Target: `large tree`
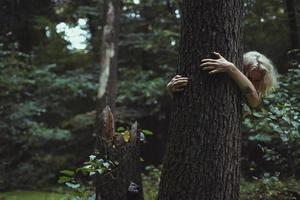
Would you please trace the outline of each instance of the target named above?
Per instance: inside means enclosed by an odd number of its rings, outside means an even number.
[[[211,52],[215,51],[219,52],[226,58],[240,67],[241,63],[242,45],[241,41],[242,37],[241,25],[243,13],[243,0],[211,0],[207,1],[191,0],[184,0],[182,4],[182,17],[179,66],[176,73],[189,77],[189,83],[183,93],[174,94],[173,105],[168,144],[163,164],[159,194],[159,200],[177,199],[218,200],[239,200],[240,162],[240,153],[241,137],[240,133],[241,121],[241,96],[238,88],[232,80],[225,74],[209,75],[199,69],[200,60],[211,56]]]

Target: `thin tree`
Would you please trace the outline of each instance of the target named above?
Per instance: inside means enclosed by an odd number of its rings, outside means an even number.
[[[143,194],[139,163],[140,141],[140,135],[138,129],[137,123],[133,123],[131,130],[127,132],[127,137],[126,142],[122,135],[115,132],[115,124],[114,117],[116,93],[117,71],[118,40],[121,0],[104,0],[104,13],[105,13],[101,48],[99,86],[97,97],[98,104],[97,107],[97,111],[96,132],[98,141],[97,148],[101,156],[115,163],[118,163],[109,174],[102,174],[98,176],[95,183],[96,187],[96,200],[143,200]]]
[[[102,40],[100,51],[101,51],[100,60],[100,66],[99,87],[97,96],[98,102],[98,116],[106,105],[110,105],[109,106],[114,114],[115,108],[116,91],[117,73],[117,67],[118,45],[119,26],[120,12],[120,0],[104,0],[104,20]]]
[[[295,4],[294,0],[284,0],[284,2],[288,18],[289,28],[289,33],[291,45],[291,48],[294,49],[299,48],[299,36],[297,24],[297,20],[295,8]]]
[[[226,74],[209,75],[199,68],[200,60],[211,56],[212,51],[220,52],[227,59],[233,62],[237,66],[241,66],[242,42],[242,30],[241,26],[243,14],[243,0],[238,0],[187,0],[182,1],[180,55],[177,74],[189,77],[189,82],[183,93],[174,94],[173,105],[169,135],[165,158],[164,158],[158,200],[172,200],[176,199],[193,200],[239,200],[240,167],[241,125],[241,96],[237,86]]]

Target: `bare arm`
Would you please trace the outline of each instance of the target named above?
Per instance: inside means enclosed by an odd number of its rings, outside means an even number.
[[[245,96],[250,107],[255,108],[259,106],[261,101],[256,89],[252,83],[237,67],[233,65],[232,70],[231,69],[228,73],[230,77],[234,80]]]
[[[211,74],[219,73],[223,72],[227,72],[229,76],[233,79],[240,89],[245,96],[250,107],[255,108],[260,105],[260,96],[259,96],[255,87],[251,81],[232,63],[228,61],[218,53],[213,53],[219,58],[215,59],[204,59],[202,60],[202,64],[200,66],[204,68],[201,70],[208,70],[210,75]]]

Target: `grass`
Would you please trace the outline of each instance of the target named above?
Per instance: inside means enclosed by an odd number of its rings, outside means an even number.
[[[59,200],[65,195],[61,194],[48,192],[44,192],[30,191],[16,190],[18,191],[14,191],[8,192],[0,193],[0,200]]]

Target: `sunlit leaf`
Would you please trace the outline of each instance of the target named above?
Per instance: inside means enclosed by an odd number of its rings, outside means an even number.
[[[123,138],[126,143],[129,142],[130,137],[130,133],[127,129],[126,131],[122,133]]]

